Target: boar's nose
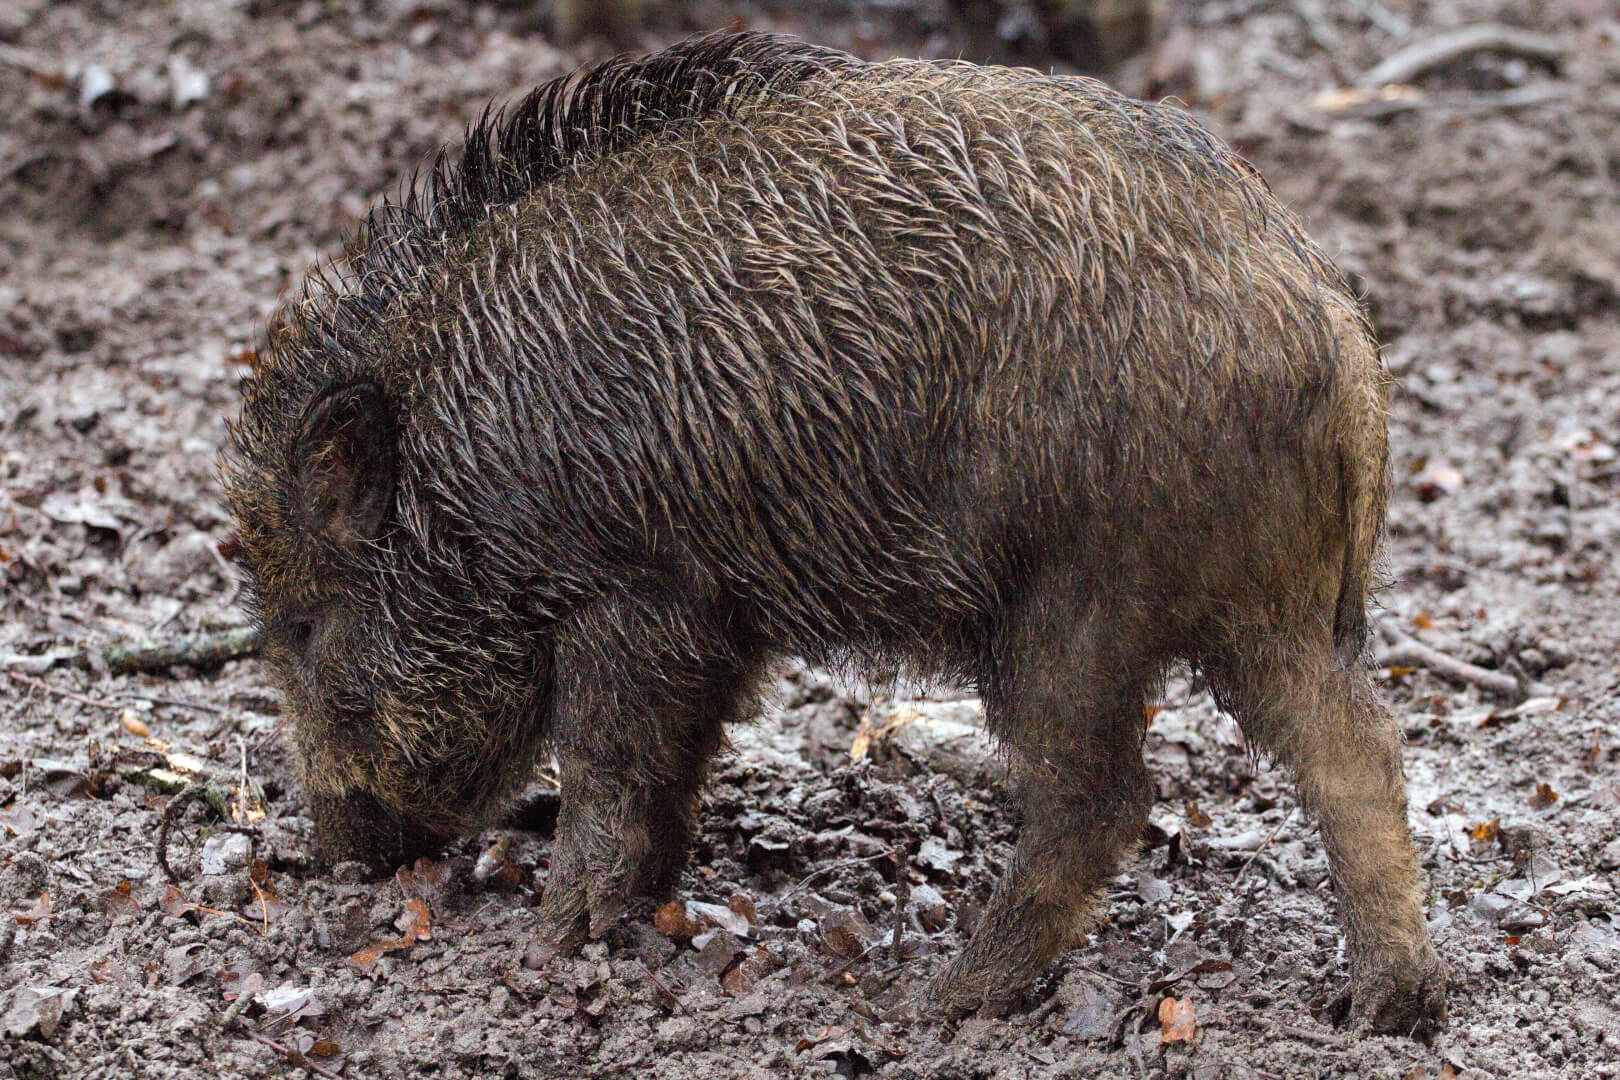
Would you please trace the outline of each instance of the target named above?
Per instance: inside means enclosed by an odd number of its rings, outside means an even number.
[[[398,865],[419,856],[436,852],[454,838],[364,793],[335,796],[310,793],[309,798],[316,827],[316,845],[321,862],[329,866],[342,861],[354,861],[364,864],[375,874],[385,874]]]

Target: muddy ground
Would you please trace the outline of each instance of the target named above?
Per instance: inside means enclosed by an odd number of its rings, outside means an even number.
[[[1383,621],[1458,658],[1517,678],[1530,696],[1520,703],[1398,663],[1383,674],[1408,738],[1406,763],[1435,939],[1454,972],[1449,1029],[1433,1042],[1355,1037],[1334,1025],[1345,961],[1319,842],[1284,777],[1252,760],[1205,694],[1178,680],[1154,717],[1148,745],[1160,796],[1144,848],[1106,897],[1106,922],[1051,970],[1017,1016],[944,1028],[910,1020],[904,1003],[971,926],[1014,836],[966,696],[883,695],[784,666],[772,707],[718,774],[678,909],[631,919],[580,958],[537,973],[520,964],[546,870],[553,796],[540,781],[504,859],[481,882],[474,868],[493,831],[384,883],[312,867],[311,836],[277,706],[258,660],[115,677],[100,650],[124,640],[240,626],[214,464],[242,365],[268,312],[309,263],[486,102],[568,69],[583,53],[553,46],[543,6],[419,1],[303,4],[11,0],[0,8],[0,973],[0,1077],[362,1076],[933,1077],[1592,1077],[1620,1075],[1620,776],[1620,575],[1612,559],[1620,533],[1620,22],[1601,0],[1370,0],[1177,4],[1163,42],[1114,74],[1133,93],[1178,95],[1252,159],[1364,290],[1401,388],[1393,409],[1397,476]],[[739,10],[748,21],[876,54],[957,54],[963,40],[941,4],[888,3],[700,10],[647,28],[647,45]],[[1397,101],[1322,96],[1428,32],[1491,20],[1560,35],[1557,55],[1480,52],[1421,74]],[[182,806],[169,847],[180,884],[169,888],[153,854],[175,753],[260,787],[263,803]]]

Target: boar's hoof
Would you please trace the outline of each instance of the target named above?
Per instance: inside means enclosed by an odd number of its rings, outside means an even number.
[[[959,1020],[973,1014],[989,1018],[1002,1017],[1014,1012],[1022,1002],[1028,981],[1015,977],[996,979],[987,978],[985,971],[963,971],[959,963],[953,962],[931,980],[916,1003],[918,1012],[924,1017],[944,1022]]]
[[[1352,1027],[1358,1031],[1413,1036],[1429,1036],[1444,1026],[1447,1015],[1445,996],[1447,977],[1446,965],[1431,955],[1426,962],[1400,968],[1382,970],[1353,981],[1350,993],[1350,1018]]]
[[[629,884],[625,875],[610,873],[585,876],[568,870],[571,860],[565,854],[560,858],[554,855],[553,868],[544,890],[539,911],[540,928],[525,953],[524,965],[531,968],[541,968],[554,957],[575,951],[587,940],[596,940],[605,935],[628,906]]]

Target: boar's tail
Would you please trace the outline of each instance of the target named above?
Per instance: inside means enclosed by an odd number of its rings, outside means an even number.
[[[1338,326],[1339,369],[1345,381],[1337,451],[1342,521],[1345,529],[1343,565],[1335,608],[1333,632],[1336,652],[1345,666],[1357,663],[1365,651],[1368,634],[1368,605],[1383,535],[1390,489],[1387,423],[1387,402],[1390,379],[1366,320],[1358,313],[1345,313]]]

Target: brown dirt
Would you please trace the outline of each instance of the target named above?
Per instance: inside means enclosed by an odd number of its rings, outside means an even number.
[[[774,708],[748,731],[707,797],[706,823],[680,898],[755,910],[690,942],[666,938],[643,912],[577,959],[536,974],[519,963],[549,851],[548,793],[538,788],[500,874],[480,885],[472,865],[495,834],[468,840],[413,877],[373,884],[311,867],[309,825],[259,662],[113,677],[98,650],[123,639],[239,625],[232,579],[215,547],[229,533],[212,472],[241,359],[280,293],[484,104],[573,66],[525,4],[19,1],[0,13],[0,603],[0,1076],[260,1076],[300,1072],[273,1044],[343,1076],[962,1077],[1592,1077],[1620,1075],[1619,742],[1616,732],[1620,509],[1620,25],[1597,0],[1220,2],[1177,6],[1171,37],[1115,76],[1130,91],[1178,94],[1253,160],[1365,290],[1400,387],[1393,425],[1397,473],[1384,618],[1462,659],[1524,676],[1534,697],[1517,709],[1423,671],[1390,670],[1387,686],[1407,732],[1413,823],[1431,885],[1431,926],[1454,975],[1449,1029],[1433,1043],[1353,1036],[1332,1026],[1344,969],[1321,848],[1284,778],[1253,761],[1205,695],[1174,685],[1148,739],[1160,796],[1149,843],[1107,897],[1107,922],[1056,965],[1017,1016],[942,1028],[912,1020],[905,1004],[944,955],[959,947],[1007,852],[1012,829],[989,763],[927,734],[925,723],[854,764],[848,753],[873,692],[784,668]],[[1419,78],[1424,93],[1551,85],[1566,96],[1522,108],[1425,108],[1363,120],[1312,102],[1424,32],[1490,20],[1567,35],[1570,52],[1552,63],[1485,53]],[[152,842],[167,795],[120,773],[148,743],[123,722],[140,721],[164,745],[258,780],[269,816],[237,834],[192,804],[170,845],[184,880],[168,905]],[[952,54],[961,47],[941,4],[824,3],[747,18],[868,53]],[[411,937],[406,890],[425,897],[429,934],[362,967],[349,956],[372,942]],[[1161,1043],[1160,1001],[1191,1001],[1195,1040]],[[652,27],[647,42],[723,16],[701,5],[689,24]],[[252,1001],[227,1023],[229,1000],[245,983]],[[972,718],[971,702],[920,709]],[[65,698],[12,674],[117,707]]]

